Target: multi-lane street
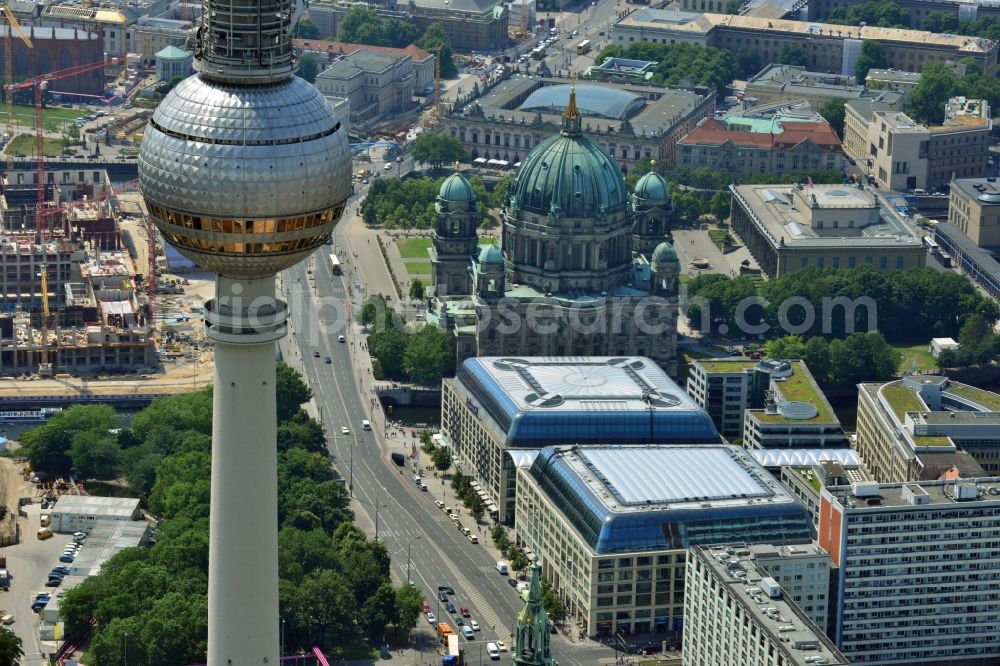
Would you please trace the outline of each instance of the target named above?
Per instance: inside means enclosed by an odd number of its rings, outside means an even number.
[[[471,544],[433,500],[445,489],[445,481],[423,472],[432,492],[422,492],[413,481],[414,471],[408,461],[406,469],[397,468],[390,459],[390,451],[409,453],[412,440],[384,436],[380,410],[375,410],[372,430],[363,430],[361,422],[371,414],[372,397],[367,380],[362,394],[356,374],[360,366],[351,353],[361,342],[358,330],[343,326],[347,290],[343,278],[332,275],[324,257],[329,248],[282,275],[281,285],[293,311],[297,311],[290,336],[281,343],[284,358],[303,373],[313,391],[317,411],[329,435],[329,447],[334,463],[351,488],[359,524],[384,540],[392,556],[393,577],[401,582],[408,577],[423,590],[434,614],[444,622],[450,616],[436,595],[439,584],[454,587],[453,601],[457,607],[467,606],[482,628],[474,641],[464,641],[468,662],[477,663],[480,646],[496,638],[511,643],[510,629],[522,604],[519,596],[495,570],[495,558],[485,544]],[[614,654],[608,649],[594,643],[572,645],[563,636],[555,636],[554,651],[562,664],[593,664]],[[436,645],[428,623],[422,618],[415,635],[419,637],[417,644],[430,659]],[[473,520],[462,513],[462,525],[475,530]],[[340,232],[335,241],[341,247],[350,241]],[[479,539],[488,541],[488,529],[484,526]],[[356,307],[360,296],[355,291]]]

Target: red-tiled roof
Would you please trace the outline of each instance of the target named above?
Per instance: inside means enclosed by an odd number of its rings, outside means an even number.
[[[433,55],[411,43],[406,48],[400,48],[331,41],[316,39],[311,40],[295,39],[292,46],[297,50],[302,51],[326,52],[330,56],[343,55],[349,55],[362,49],[382,53],[390,53],[410,56],[416,61],[422,61]]]
[[[842,151],[839,139],[827,122],[782,122],[783,133],[775,135],[728,129],[725,124],[715,118],[708,118],[679,141],[680,145],[713,145],[722,146],[728,142],[737,147],[754,147],[760,149],[778,149],[791,150],[803,142],[808,140],[817,145],[820,150],[838,152]]]

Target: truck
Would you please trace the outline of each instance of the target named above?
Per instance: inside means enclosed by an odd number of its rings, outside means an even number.
[[[9,571],[5,568],[0,568],[0,589],[7,590],[9,589],[11,581],[11,577]]]
[[[449,624],[443,622],[438,624],[437,628],[437,632],[442,643],[447,644],[448,642],[448,637],[452,635],[453,633],[452,629]]]

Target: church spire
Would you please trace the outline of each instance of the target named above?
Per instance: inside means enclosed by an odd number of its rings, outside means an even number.
[[[576,97],[575,84],[576,76],[574,72],[571,78],[571,87],[569,101],[562,118],[562,127],[561,134],[564,136],[573,136],[579,134],[581,130],[581,116],[576,103]]]
[[[515,631],[515,643],[513,647],[513,666],[558,666],[550,655],[550,624],[542,602],[542,594],[540,578],[541,565],[536,561],[531,566],[531,579],[528,589],[524,595],[526,605],[518,615]],[[573,105],[575,101],[572,95],[569,102]]]

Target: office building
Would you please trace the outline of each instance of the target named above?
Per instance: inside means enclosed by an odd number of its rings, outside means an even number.
[[[436,286],[465,284],[471,275],[472,293],[433,293],[426,318],[454,336],[457,362],[476,356],[648,356],[670,373],[676,373],[676,335],[680,262],[668,238],[671,199],[666,181],[656,173],[646,174],[631,197],[616,159],[583,131],[584,119],[576,103],[575,87],[562,85],[569,99],[562,117],[562,130],[532,146],[507,188],[501,208],[502,246],[488,245],[461,264],[436,251],[431,264]],[[454,241],[460,247],[471,237],[451,211],[468,211],[475,201],[470,183],[457,173],[442,186],[437,200],[439,220],[434,242]],[[654,248],[649,255],[637,252],[635,247]],[[644,103],[630,97],[630,103]]]
[[[742,437],[745,410],[751,407],[763,407],[766,392],[770,379],[766,367],[758,361],[746,358],[727,357],[710,359],[693,359],[689,367],[686,389],[688,393],[711,417],[716,427],[725,438],[732,440]]]
[[[954,178],[979,178],[985,176],[992,124],[989,105],[986,101],[955,97],[946,104],[944,123],[940,125],[922,125],[901,112],[892,110],[878,101],[860,100],[848,102],[845,107],[844,150],[868,170],[881,188],[896,190],[933,189],[949,183]]]
[[[416,79],[413,58],[402,49],[395,49],[391,52],[362,48],[338,57],[316,77],[315,86],[326,97],[350,99],[349,125],[353,128],[368,127],[413,108]]]
[[[857,433],[857,449],[874,478],[880,482],[891,483],[935,479],[953,467],[964,477],[988,474],[1000,474],[1000,395],[937,375],[912,375],[887,383],[865,383],[859,385]]]
[[[957,226],[947,221],[933,227],[933,238],[943,253],[947,253],[954,261],[954,265],[960,268],[964,274],[994,300],[1000,301],[1000,265],[994,256],[994,252],[980,247],[969,239]]]
[[[997,544],[1000,539],[1000,477],[987,477],[969,481],[946,481],[893,484],[866,483],[822,489],[818,544],[827,551],[840,571],[832,597],[837,603],[832,639],[853,664],[991,666],[1000,659],[1000,635],[996,630],[1000,615],[995,598],[1000,572]]]
[[[584,120],[581,126],[582,133],[611,156],[624,175],[628,173],[636,162],[644,158],[652,158],[664,165],[672,164],[677,142],[703,119],[711,116],[715,109],[715,95],[703,92],[647,85],[644,80],[615,85],[597,82],[578,83],[576,104]],[[506,160],[510,165],[522,161],[533,148],[562,129],[561,115],[568,106],[570,87],[564,78],[518,77],[504,80],[480,97],[459,102],[445,115],[443,131],[458,139],[474,161],[478,158]]]
[[[817,449],[789,450],[777,449],[755,450],[750,452],[764,467],[773,473],[777,470],[781,481],[793,496],[806,508],[813,520],[814,525],[819,526],[819,494],[822,487],[842,485],[873,480],[864,468],[860,457],[853,448],[841,449]]]
[[[766,391],[763,408],[747,408],[744,414],[743,445],[749,448],[830,448],[847,447],[848,443],[839,422],[831,406],[802,360],[789,361],[767,360],[760,364],[768,369],[769,385]]]
[[[735,181],[740,182],[764,173],[780,176],[796,173],[841,170],[843,154],[839,138],[829,124],[822,118],[802,118],[780,115],[770,118],[753,118],[730,114],[723,118],[704,118],[697,127],[678,141],[674,165],[694,169],[698,168],[723,169],[732,173]]]
[[[722,443],[709,417],[651,359],[631,357],[541,357],[503,358],[484,357],[465,360],[454,377],[443,380],[442,391],[441,432],[443,443],[451,448],[456,466],[475,480],[488,495],[487,507],[508,525],[514,518],[515,470],[512,455],[520,450],[556,445],[686,443]]]
[[[1000,186],[996,178],[957,179],[950,182],[948,221],[977,246],[991,252],[1000,252]]]
[[[835,74],[809,71],[800,65],[770,64],[757,74],[747,80],[745,88],[746,98],[757,105],[777,104],[802,100],[808,103],[812,109],[817,110],[829,101],[845,101],[868,98],[879,98],[901,110],[903,97],[899,93],[885,94],[871,90],[864,85],[857,84],[853,73],[847,74]]]
[[[700,545],[726,543],[751,538],[756,542],[783,544],[811,542],[812,523],[802,507],[744,450],[727,445],[671,445],[623,446],[594,444],[574,446],[552,446],[519,455],[517,501],[517,538],[541,561],[542,573],[566,605],[569,618],[582,623],[587,635],[636,634],[684,629],[684,574],[687,549]]]
[[[731,228],[745,244],[765,274],[773,278],[807,266],[838,268],[868,264],[880,270],[894,270],[924,267],[927,253],[912,230],[892,213],[882,209],[875,194],[857,185],[791,185],[730,185],[732,196]]]
[[[653,77],[658,63],[653,61],[646,61],[609,57],[599,64],[590,66],[584,71],[583,78],[610,83],[648,85]]]
[[[902,70],[871,68],[866,76],[864,87],[871,91],[893,91],[900,94],[900,105],[896,110],[902,110],[902,103],[919,82],[922,73]]]
[[[850,663],[824,633],[823,628],[816,625],[768,570],[753,558],[747,548],[727,546],[697,546],[691,549],[685,580],[685,633],[682,656],[683,666],[809,666],[813,664],[846,665]],[[813,566],[812,577],[828,578],[829,568],[821,555],[814,561],[780,565],[775,557],[770,559],[772,566]]]
[[[612,43],[622,47],[642,41],[649,41],[661,44],[690,43],[715,47],[735,52],[749,47],[759,54],[762,62],[779,63],[785,45],[802,47],[807,61],[803,64],[809,71],[853,75],[863,40],[880,42],[889,68],[910,71],[921,71],[925,61],[958,61],[967,57],[973,59],[983,72],[994,73],[997,66],[997,43],[990,39],[866,25],[860,27],[753,16],[688,12],[684,11],[644,8],[632,12],[612,25],[610,33]]]

